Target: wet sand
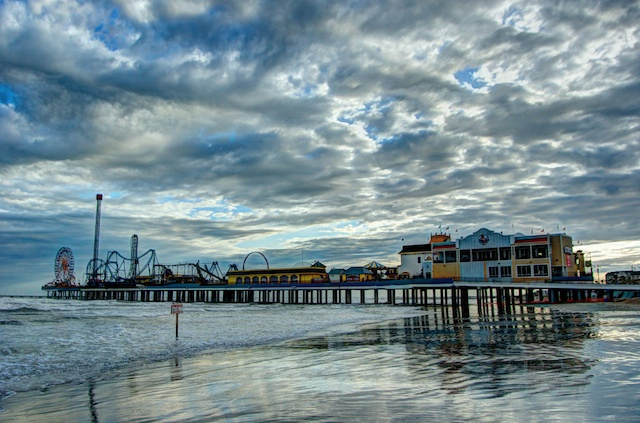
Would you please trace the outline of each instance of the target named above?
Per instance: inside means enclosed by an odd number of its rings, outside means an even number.
[[[631,422],[640,419],[640,401],[628,394],[630,382],[640,380],[637,327],[639,322],[640,303],[630,302],[570,304],[546,306],[566,313],[539,310],[510,315],[459,322],[449,319],[444,309],[435,309],[422,316],[367,325],[353,332],[312,337],[267,345],[211,352],[188,358],[178,357],[151,363],[140,362],[82,383],[60,385],[39,391],[22,392],[2,401],[1,421],[60,422],[172,422],[229,421],[247,422],[428,421],[602,421]]]

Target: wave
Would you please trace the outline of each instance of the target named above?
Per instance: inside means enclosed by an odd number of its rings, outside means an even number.
[[[166,303],[65,302],[32,300],[36,304],[17,304],[3,320],[11,323],[3,326],[2,333],[7,340],[4,346],[6,354],[0,356],[0,397],[6,397],[18,392],[40,389],[59,384],[80,382],[110,374],[114,371],[164,360],[272,344],[322,333],[351,330],[361,324],[413,315],[420,312],[412,308],[342,306],[304,307],[265,305],[186,304],[180,319],[180,338],[175,338],[175,319]],[[20,312],[22,326],[16,318]],[[46,310],[40,308],[58,308]]]
[[[19,308],[1,309],[0,308],[0,313],[15,313],[30,314],[37,313],[45,311],[49,311],[47,310],[42,310],[37,308],[27,307],[17,307]]]

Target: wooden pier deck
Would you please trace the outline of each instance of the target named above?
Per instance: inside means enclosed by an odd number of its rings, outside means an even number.
[[[640,285],[609,285],[586,283],[558,283],[468,282],[445,279],[409,279],[388,281],[341,283],[307,284],[220,285],[202,286],[197,285],[141,286],[133,288],[44,288],[48,298],[87,300],[114,300],[140,302],[178,302],[288,304],[387,304],[411,306],[452,306],[466,309],[471,302],[478,304],[479,310],[487,304],[497,304],[498,308],[533,304],[541,302],[558,303],[593,301],[611,301],[615,295],[640,296]]]

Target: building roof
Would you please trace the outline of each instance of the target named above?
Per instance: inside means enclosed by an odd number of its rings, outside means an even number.
[[[290,268],[279,268],[257,269],[235,270],[229,270],[227,273],[228,276],[249,275],[262,275],[285,274],[321,274],[326,273],[325,267],[292,267]]]
[[[524,243],[545,243],[549,241],[549,237],[546,235],[538,235],[528,236],[524,235],[526,236],[519,236],[515,237],[515,242],[513,242],[517,244]]]
[[[335,269],[331,269],[328,273],[330,275],[338,275],[344,272],[346,270],[344,269],[339,269],[333,268]]]
[[[454,242],[443,242],[439,243],[434,243],[432,247],[432,249],[447,249],[456,248],[456,243]]]
[[[417,253],[430,252],[431,250],[431,245],[429,244],[418,244],[414,245],[404,245],[402,249],[399,254],[408,253]]]
[[[430,242],[431,244],[439,242],[445,242],[450,241],[450,235],[441,233],[442,234],[431,234],[430,238]]]
[[[370,270],[363,267],[350,267],[350,268],[342,272],[342,274],[349,275],[372,274],[374,273]]]

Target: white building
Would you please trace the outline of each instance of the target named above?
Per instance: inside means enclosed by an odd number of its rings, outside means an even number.
[[[431,244],[418,244],[416,245],[405,245],[400,252],[400,257],[401,263],[398,269],[398,277],[401,278],[426,277],[431,277]],[[429,273],[428,276],[425,272]],[[427,265],[425,270],[425,264]]]

